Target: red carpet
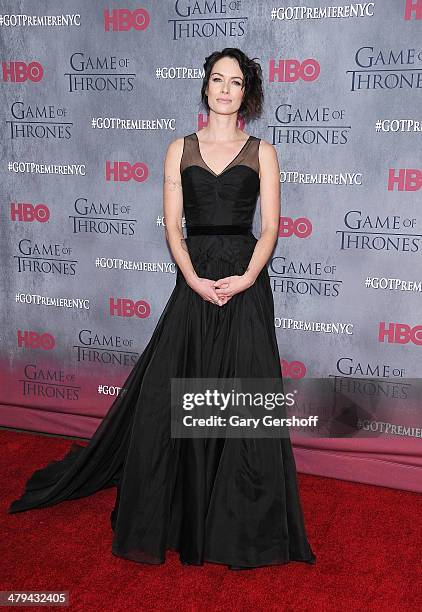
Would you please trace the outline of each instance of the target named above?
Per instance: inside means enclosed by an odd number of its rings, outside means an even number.
[[[1,496],[1,521],[0,590],[69,590],[71,610],[177,610],[308,611],[414,611],[422,608],[421,570],[422,552],[421,528],[422,500],[420,494],[301,474],[299,478],[309,539],[318,559],[315,566],[299,563],[253,570],[231,571],[222,565],[208,564],[199,568],[182,566],[176,553],[169,552],[164,566],[147,566],[117,558],[111,552],[112,533],[108,517],[114,503],[115,489],[101,491],[87,498],[64,502],[53,507],[8,516],[7,508],[12,500],[19,496],[26,480],[34,470],[63,455],[72,443],[68,440],[3,430],[0,434]]]

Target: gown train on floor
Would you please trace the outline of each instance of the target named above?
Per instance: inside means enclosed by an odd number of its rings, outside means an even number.
[[[74,442],[65,456],[34,472],[27,482],[21,498],[11,503],[10,513],[45,507],[90,495],[102,489],[116,486],[116,501],[109,517],[113,531],[112,554],[142,563],[164,564],[167,549],[178,551],[181,562],[201,566],[205,561],[249,568],[299,561],[314,563],[316,558],[307,539],[298,488],[296,469],[290,438],[172,438],[170,430],[170,381],[171,377],[198,378],[228,377],[266,378],[281,377],[280,360],[274,326],[274,305],[268,272],[265,265],[253,285],[235,296],[222,307],[206,301],[191,289],[178,268],[175,285],[149,341],[87,446]],[[181,174],[187,232],[186,245],[198,276],[214,279],[245,273],[257,241],[251,229],[260,184],[258,157],[260,138],[249,136],[239,153],[220,174],[213,172],[202,158],[196,132],[184,137]]]

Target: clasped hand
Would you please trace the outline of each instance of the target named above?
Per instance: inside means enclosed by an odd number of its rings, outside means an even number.
[[[204,300],[215,303],[216,305],[221,306],[225,305],[234,295],[243,291],[248,288],[253,284],[253,280],[246,273],[242,275],[235,275],[222,278],[215,281],[207,278],[196,277],[190,284],[193,290],[197,292]]]

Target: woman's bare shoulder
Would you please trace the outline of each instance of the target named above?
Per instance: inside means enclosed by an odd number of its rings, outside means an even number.
[[[260,139],[259,148],[258,153],[259,151],[259,158],[260,164],[264,164],[273,161],[278,160],[278,156],[276,147],[265,139]]]
[[[170,141],[167,147],[167,151],[172,153],[176,152],[182,148],[183,148],[184,142],[184,138],[183,136],[174,139]]]
[[[276,150],[275,146],[268,141],[262,138],[260,138],[260,150],[267,152],[272,151],[270,150],[276,151]]]
[[[184,144],[184,137],[178,137],[169,142],[166,152],[165,158],[166,162],[172,164],[176,164],[180,163],[183,152]]]

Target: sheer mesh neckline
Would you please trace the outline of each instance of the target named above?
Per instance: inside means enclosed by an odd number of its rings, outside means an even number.
[[[223,174],[238,158],[244,150],[246,146],[252,139],[252,135],[250,135],[244,143],[239,151],[233,159],[223,168],[221,172],[216,173],[207,163],[203,157],[202,153],[201,153],[199,140],[196,131],[192,134],[194,134],[200,159],[213,175],[217,177]]]
[[[195,132],[192,132],[184,137],[184,143],[182,155],[180,163],[180,170],[181,176],[185,169],[192,167],[198,167],[206,171],[208,175],[216,180],[222,180],[227,176],[231,169],[238,167],[249,168],[255,172],[259,179],[260,175],[259,170],[259,151],[260,139],[252,135],[249,136],[238,153],[233,158],[220,173],[216,173],[208,165],[203,158],[200,151],[199,140]]]

